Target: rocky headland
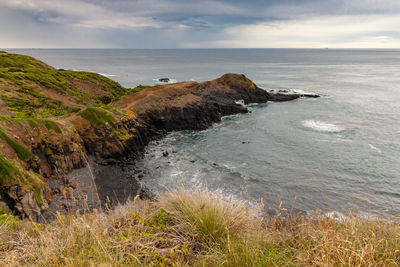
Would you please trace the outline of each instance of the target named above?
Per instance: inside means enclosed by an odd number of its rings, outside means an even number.
[[[169,132],[183,130],[202,130],[221,120],[223,116],[249,112],[246,106],[236,103],[241,100],[244,104],[255,103],[265,103],[269,101],[288,101],[303,97],[319,97],[315,95],[298,94],[287,92],[269,92],[260,88],[243,74],[226,74],[215,80],[203,82],[182,82],[171,84],[152,86],[139,86],[135,88],[124,88],[118,83],[96,73],[58,70],[31,57],[0,52],[0,209],[24,217],[40,220],[53,217],[55,212],[73,211],[93,208],[109,202],[123,202],[129,197],[138,193],[143,196],[146,194],[130,176],[132,162],[138,157],[149,142],[164,136]]]

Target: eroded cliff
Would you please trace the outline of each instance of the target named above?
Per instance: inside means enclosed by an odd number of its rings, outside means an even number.
[[[136,194],[137,186],[129,187],[124,183],[130,182],[124,169],[127,164],[136,158],[150,141],[161,137],[171,131],[205,129],[226,115],[249,112],[246,107],[235,102],[241,100],[246,104],[293,100],[303,95],[295,94],[272,94],[258,87],[243,74],[226,74],[216,80],[204,82],[184,82],[159,86],[139,86],[133,89],[124,88],[117,83],[97,74],[92,73],[57,70],[41,62],[29,57],[0,52],[0,111],[2,116],[0,121],[0,206],[4,210],[37,219],[44,214],[61,210],[70,210],[89,199],[91,208],[107,200],[109,195],[122,195],[121,188],[129,189],[123,195]],[[113,185],[121,182],[121,186]]]

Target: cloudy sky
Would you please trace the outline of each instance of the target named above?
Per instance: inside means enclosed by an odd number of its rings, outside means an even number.
[[[65,47],[70,48],[226,48],[353,48],[400,48],[400,0],[0,0],[0,48],[36,48],[40,47],[53,48]]]

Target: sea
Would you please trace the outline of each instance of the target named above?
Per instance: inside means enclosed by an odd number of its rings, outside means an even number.
[[[229,198],[263,202],[266,206],[273,208],[281,203],[282,207],[300,209],[307,212],[320,211],[328,215],[355,209],[368,216],[400,214],[400,50],[360,50],[308,49],[168,49],[162,50],[136,49],[7,49],[5,51],[33,56],[57,68],[96,72],[115,80],[127,87],[158,84],[158,78],[170,78],[171,82],[188,81],[203,81],[217,78],[225,73],[243,73],[260,87],[269,90],[282,89],[319,94],[322,98],[310,99],[304,98],[289,102],[248,105],[252,113],[228,116],[205,131],[184,131],[171,133],[161,140],[152,142],[147,148],[143,159],[137,161],[136,172],[142,184],[155,193],[171,190],[182,185],[188,188],[202,190],[206,188]]]

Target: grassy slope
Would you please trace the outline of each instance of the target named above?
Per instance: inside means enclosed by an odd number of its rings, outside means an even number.
[[[10,157],[11,154],[0,150],[0,186],[22,185],[26,190],[33,189],[36,197],[38,189],[43,183],[44,179],[25,168],[25,162],[35,158],[27,145],[22,143],[15,129],[20,125],[26,125],[26,131],[33,135],[38,135],[37,131],[43,124],[47,130],[61,134],[62,130],[52,119],[60,119],[60,116],[76,114],[88,121],[94,126],[114,122],[116,118],[123,116],[124,112],[113,106],[114,102],[129,92],[137,92],[149,86],[141,86],[131,89],[125,88],[116,82],[98,74],[78,71],[58,70],[38,60],[28,56],[0,52],[0,146],[3,141],[5,146],[9,146],[15,153],[16,157]]]
[[[71,114],[78,111],[84,106],[107,104],[118,99],[130,90],[107,78],[95,73],[71,71],[63,71],[57,70],[36,59],[26,56],[0,52],[0,94],[2,105],[6,105],[14,117],[51,117]]]
[[[400,226],[397,222],[378,221],[366,221],[350,215],[343,222],[316,215],[314,219],[309,218],[285,219],[277,217],[274,221],[266,222],[244,202],[227,202],[220,197],[209,192],[190,192],[183,189],[162,195],[154,202],[135,200],[110,211],[98,212],[75,216],[59,216],[57,221],[44,225],[21,221],[7,214],[0,215],[0,264],[9,265],[70,266],[137,266],[398,266],[400,259]]]
[[[85,72],[59,71],[36,59],[26,56],[0,52],[0,143],[11,148],[15,153],[15,157],[10,156],[6,149],[0,151],[0,187],[16,185],[22,186],[23,190],[33,190],[38,203],[42,201],[40,197],[40,187],[46,184],[44,179],[30,170],[24,168],[26,161],[30,161],[36,157],[25,144],[21,143],[21,138],[17,135],[26,133],[16,132],[17,126],[26,125],[26,132],[37,135],[36,131],[40,125],[44,125],[47,130],[61,133],[60,127],[53,121],[45,118],[71,114],[76,113],[88,106],[96,106],[111,109],[107,103],[118,99],[130,90],[107,78],[97,74]]]

